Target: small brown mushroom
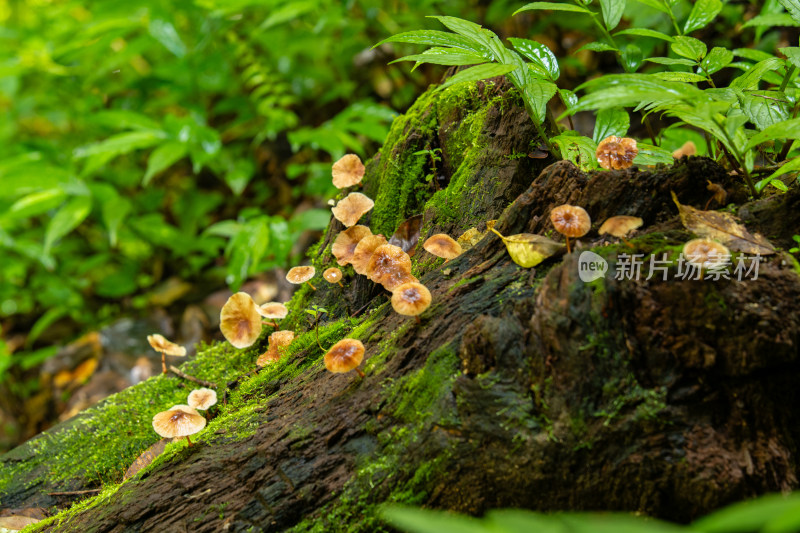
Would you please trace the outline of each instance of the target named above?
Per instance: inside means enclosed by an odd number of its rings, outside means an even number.
[[[566,243],[568,254],[570,251],[569,237],[578,238],[586,234],[591,228],[591,220],[587,212],[581,207],[564,204],[553,209],[550,215],[550,219],[557,231],[566,236]]]
[[[193,409],[206,410],[217,403],[217,394],[213,389],[203,388],[193,390],[189,393],[187,402],[189,406],[193,408]]]
[[[370,259],[377,248],[388,243],[386,239],[383,235],[370,235],[363,238],[356,246],[350,262],[357,274],[366,275],[367,267]]]
[[[445,234],[435,234],[427,239],[423,244],[423,248],[430,253],[440,258],[444,258],[446,262],[457,257],[462,253],[462,249],[461,245],[449,236]]]
[[[162,357],[162,368],[163,374],[167,374],[167,370],[165,362],[165,355],[178,356],[186,356],[186,351],[185,347],[176,344],[168,340],[160,334],[147,335],[147,339],[152,348],[156,351],[161,353]]]
[[[334,217],[341,222],[347,227],[351,227],[367,212],[373,208],[374,204],[373,200],[363,194],[354,192],[350,194],[339,202],[332,210]]]
[[[245,348],[251,346],[258,338],[262,329],[261,316],[254,301],[248,293],[238,292],[229,298],[220,313],[220,329],[227,340],[236,348]]]
[[[290,269],[286,276],[287,281],[294,284],[299,284],[308,283],[312,290],[316,290],[316,287],[308,281],[313,278],[316,272],[314,266],[298,266]]]
[[[391,301],[394,310],[399,314],[407,316],[414,316],[417,322],[420,323],[419,315],[429,307],[432,299],[430,291],[423,284],[416,282],[409,282],[398,286],[393,290]]]
[[[600,235],[608,234],[621,239],[630,247],[634,247],[626,240],[626,236],[631,232],[643,225],[643,220],[638,217],[621,215],[617,216],[611,217],[603,223],[598,231]]]
[[[331,284],[338,283],[343,289],[344,287],[341,282],[342,277],[342,273],[340,269],[333,267],[326,269],[323,273],[323,278]]]
[[[727,191],[723,187],[708,180],[707,190],[712,191],[712,196],[705,205],[704,209],[707,211],[712,201],[716,201],[720,205],[724,205],[727,198]]]
[[[377,247],[369,261],[366,271],[367,275],[371,281],[383,285],[387,290],[391,291],[397,286],[407,282],[416,280],[411,274],[411,260],[407,253],[397,246],[387,244]]]
[[[613,136],[609,136],[601,141],[598,145],[596,152],[597,159],[601,167],[605,169],[625,169],[631,167],[634,159],[638,154],[637,142],[631,138]]]
[[[367,226],[359,225],[355,225],[339,233],[333,243],[331,250],[333,254],[337,259],[337,263],[341,266],[347,265],[351,262],[355,250],[360,241],[365,238],[372,235],[371,231]]]
[[[270,325],[276,328],[279,326],[277,320],[281,320],[287,316],[288,310],[284,304],[277,302],[268,302],[256,307],[258,312],[262,317],[273,320],[273,322],[264,322],[265,324]]]
[[[703,268],[718,266],[726,264],[731,255],[729,249],[723,245],[715,241],[706,238],[689,240],[684,246],[682,251],[687,261]]]
[[[333,373],[343,373],[355,370],[362,379],[366,376],[358,367],[364,359],[365,348],[359,340],[346,338],[341,340],[332,346],[324,356],[324,362],[327,369]]]
[[[347,154],[333,164],[332,169],[332,181],[334,186],[340,189],[356,185],[360,183],[365,173],[365,167],[359,157],[354,154]]]
[[[170,438],[186,437],[189,446],[193,445],[188,437],[202,430],[206,425],[206,419],[193,408],[187,405],[175,405],[167,411],[161,412],[157,414],[153,417],[152,424],[154,429],[161,437]]]
[[[281,349],[291,344],[295,336],[293,331],[289,330],[281,330],[271,334],[268,339],[268,349],[265,353],[260,355],[256,362],[257,366],[262,367],[279,360],[281,356]]]
[[[695,144],[690,140],[688,140],[679,148],[675,150],[672,154],[673,158],[678,159],[685,156],[693,156],[697,154],[697,149]]]

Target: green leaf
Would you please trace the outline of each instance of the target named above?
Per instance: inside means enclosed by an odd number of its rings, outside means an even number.
[[[709,75],[710,75],[720,70],[730,64],[733,60],[733,53],[728,49],[720,47],[714,47],[702,61],[700,67]]]
[[[800,26],[800,22],[795,21],[789,14],[783,13],[777,14],[765,14],[754,17],[742,25],[742,28],[753,27],[768,27],[770,28],[780,26],[795,27]]]
[[[160,129],[159,124],[145,115],[140,113],[128,110],[102,110],[92,114],[88,119],[93,123],[116,129],[152,130],[156,130]]]
[[[694,83],[699,82],[706,81],[706,77],[701,75],[685,72],[660,72],[652,74],[661,79],[669,81],[686,82]]]
[[[600,0],[601,9],[607,30],[610,31],[614,29],[618,24],[624,12],[626,4],[626,0]]]
[[[132,209],[132,205],[130,201],[124,197],[117,195],[102,203],[102,215],[103,221],[109,234],[109,241],[111,246],[116,247],[118,240],[118,231],[122,222]]]
[[[171,166],[176,162],[186,156],[188,152],[188,146],[184,143],[174,141],[170,141],[153,150],[148,159],[147,168],[142,181],[142,186],[147,186],[153,177]]]
[[[612,135],[620,137],[624,137],[626,134],[630,125],[630,119],[628,114],[624,109],[618,108],[610,108],[602,110],[597,113],[593,137],[594,142],[599,144],[604,139]]]
[[[757,89],[759,83],[766,73],[783,67],[784,63],[781,59],[775,57],[771,57],[760,62],[753,66],[744,73],[735,79],[730,84],[730,88],[745,90]]]
[[[564,104],[567,109],[571,109],[575,105],[578,103],[578,98],[575,93],[567,89],[558,89],[558,91]]]
[[[644,59],[649,62],[666,65],[676,65],[695,66],[698,62],[687,59],[679,58],[656,57],[651,58]]]
[[[671,44],[671,48],[677,55],[700,62],[707,53],[707,47],[702,41],[688,36],[676,36],[675,41]]]
[[[800,0],[779,0],[779,1],[790,15],[795,22],[800,23]]]
[[[702,28],[709,24],[719,13],[723,6],[721,0],[697,0],[694,5],[684,26],[684,33],[688,34],[694,31]]]
[[[532,40],[516,38],[509,38],[516,51],[528,59],[538,67],[537,71],[541,71],[543,75],[553,81],[557,80],[560,74],[559,65],[557,59],[553,53],[546,45]]]
[[[800,157],[799,157],[786,162],[783,165],[770,175],[767,179],[774,179],[784,174],[791,172],[796,172],[800,171]]]
[[[418,44],[433,46],[448,47],[458,48],[475,52],[478,52],[478,48],[469,40],[460,35],[442,31],[434,30],[418,30],[397,34],[381,41],[372,47],[374,48],[383,44],[392,42]]]
[[[770,59],[774,57],[772,54],[756,49],[752,48],[738,48],[733,50],[734,56],[740,57],[754,61],[758,62]]]
[[[74,229],[90,214],[92,202],[90,196],[76,196],[62,207],[58,211],[49,222],[45,233],[43,250],[45,255],[50,255],[50,251],[53,245],[57,240],[71,232]]]
[[[621,35],[633,35],[643,37],[649,37],[658,39],[663,40],[669,42],[674,42],[674,38],[668,35],[661,32],[649,29],[639,28],[631,28],[629,29],[623,30],[615,33],[614,36]]]
[[[414,68],[420,64],[424,63],[440,65],[453,66],[472,65],[485,63],[487,60],[482,56],[477,54],[464,51],[455,51],[451,48],[440,48],[438,47],[427,50],[421,54],[407,56],[394,60],[390,64],[403,61],[414,61],[418,63]]]
[[[250,182],[256,171],[255,165],[250,159],[240,158],[234,162],[232,166],[224,176],[224,180],[231,190],[236,196],[240,196]]]
[[[596,167],[595,155],[597,148],[597,144],[593,139],[577,134],[577,132],[566,132],[557,136],[551,137],[550,141],[558,146],[563,157],[571,162],[583,170],[587,170]]]
[[[39,317],[30,329],[25,343],[27,347],[30,347],[35,341],[45,330],[59,319],[66,315],[68,311],[65,307],[52,307]]]
[[[659,164],[670,164],[675,161],[671,152],[660,147],[642,143],[637,143],[638,153],[634,160],[634,164],[653,166]]]
[[[691,523],[691,529],[705,533],[743,533],[760,530],[773,518],[788,511],[797,509],[800,505],[800,491],[786,496],[775,494],[760,497],[756,499],[733,504]]]
[[[180,38],[173,24],[167,21],[158,19],[150,20],[149,29],[150,34],[168,50],[180,59],[185,56],[187,52],[186,46]]]
[[[770,185],[783,192],[787,192],[788,188],[785,183],[775,178],[767,177],[755,183],[754,186],[755,190],[760,193],[763,189]],[[797,529],[789,529],[786,533],[793,533],[797,531]],[[761,531],[767,531],[765,529]]]
[[[262,31],[296,19],[301,16],[316,10],[319,6],[318,2],[314,1],[299,1],[295,0],[273,10],[270,14],[259,27],[259,30]]]
[[[790,63],[796,67],[800,68],[800,47],[784,47],[779,49],[787,58]]]
[[[658,0],[637,0],[638,2],[643,4],[647,6],[662,12],[666,14],[670,14],[670,8],[668,7],[662,2]]]
[[[759,133],[750,138],[744,149],[749,150],[766,141],[773,140],[793,139],[795,140],[800,139],[800,118],[796,118],[780,122],[768,127]]]
[[[535,118],[539,124],[545,123],[546,115],[547,105],[550,100],[555,94],[557,90],[557,86],[552,82],[541,80],[532,80],[523,87],[523,97],[534,112]]]
[[[19,199],[4,213],[2,218],[11,220],[32,217],[44,213],[61,205],[66,195],[62,188],[50,189],[29,194]]]
[[[380,510],[381,517],[390,525],[400,530],[410,533],[492,533],[493,530],[486,526],[479,520],[474,518],[447,512],[418,509],[394,505],[383,505]]]
[[[493,64],[486,64],[476,66],[460,71],[445,81],[441,86],[442,89],[458,83],[476,81],[503,75],[507,74],[517,68],[513,65]]]
[[[740,104],[742,110],[748,118],[759,130],[763,130],[770,126],[789,119],[791,112],[791,105],[785,100],[785,96],[782,92],[776,91],[758,91],[745,94],[740,92]]]
[[[621,58],[623,66],[626,72],[631,73],[637,71],[643,60],[643,54],[640,48],[633,44],[627,44],[622,51]]]
[[[591,42],[584,45],[576,51],[588,50],[596,52],[611,51],[619,51],[619,49],[605,43],[597,42]]]
[[[105,140],[75,149],[73,154],[75,158],[85,158],[97,155],[102,155],[108,158],[115,157],[139,149],[148,148],[162,141],[167,136],[163,131],[149,130],[128,132],[113,135]]]
[[[591,14],[591,11],[583,7],[571,4],[564,4],[548,2],[533,2],[526,5],[514,12],[513,15],[526,11],[539,10],[564,11]]]

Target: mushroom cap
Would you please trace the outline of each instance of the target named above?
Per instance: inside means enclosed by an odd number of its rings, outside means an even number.
[[[430,291],[423,284],[416,282],[410,282],[399,285],[395,288],[392,293],[391,303],[395,311],[399,314],[407,316],[415,316],[420,314],[428,308],[432,299]]]
[[[220,329],[227,340],[236,348],[245,348],[251,346],[259,337],[262,327],[261,317],[254,302],[248,293],[238,292],[230,297],[220,312]]]
[[[162,437],[169,438],[183,437],[197,433],[205,427],[206,423],[206,419],[193,408],[187,405],[175,405],[168,410],[157,414],[153,417],[152,424],[155,431]]]
[[[638,154],[637,142],[631,138],[613,136],[609,136],[601,141],[598,145],[596,152],[597,159],[601,167],[605,169],[623,169],[628,168],[633,165],[633,160]]]
[[[339,282],[342,278],[342,273],[340,269],[335,267],[327,268],[323,273],[323,278],[330,283],[335,283]]]
[[[268,339],[268,350],[264,353],[260,355],[256,362],[257,366],[262,367],[279,360],[282,354],[280,348],[290,345],[294,338],[294,332],[290,330],[281,330],[271,334]]]
[[[282,319],[286,317],[288,313],[288,310],[284,304],[277,302],[268,302],[257,307],[257,311],[262,317],[270,319]]]
[[[359,157],[354,154],[346,154],[332,165],[332,182],[334,186],[340,189],[355,185],[361,182],[365,172],[365,167]]]
[[[409,255],[400,248],[389,244],[385,244],[376,248],[371,257],[367,265],[366,273],[370,280],[376,283],[383,285],[386,289],[391,291],[397,286],[405,282],[410,281],[411,275],[411,260]]]
[[[147,335],[147,340],[153,349],[158,352],[173,356],[186,356],[186,348],[176,344],[168,340],[160,334]]]
[[[341,222],[347,227],[353,226],[361,217],[365,213],[372,209],[374,205],[373,200],[361,193],[353,192],[339,202],[332,210],[334,217]]]
[[[314,266],[297,266],[299,267],[294,267],[289,270],[286,276],[287,281],[294,284],[301,284],[313,278],[316,272]]]
[[[687,140],[681,147],[672,152],[673,158],[678,159],[684,156],[693,156],[697,154],[697,150],[696,146],[693,141]]]
[[[217,403],[217,395],[214,390],[207,388],[199,388],[201,389],[196,389],[190,392],[188,396],[188,405],[194,409],[206,410],[210,407]]]
[[[341,267],[350,263],[357,245],[364,238],[372,235],[371,231],[367,226],[359,225],[355,225],[339,233],[333,243],[331,250],[337,261]]]
[[[718,242],[705,238],[689,240],[684,246],[682,251],[688,262],[703,267],[708,267],[720,265],[724,265],[729,259],[731,254],[728,248]]]
[[[341,373],[348,372],[358,367],[363,360],[365,348],[359,340],[346,338],[338,342],[328,350],[324,357],[325,366],[330,371],[334,373]]]
[[[350,262],[357,274],[366,275],[368,264],[375,250],[381,246],[389,243],[383,235],[377,235],[370,235],[363,238],[356,246]]]
[[[557,231],[567,237],[579,238],[587,233],[591,228],[591,220],[587,212],[581,207],[564,204],[553,209],[550,214],[550,219]]]
[[[449,260],[457,257],[463,252],[461,245],[449,236],[445,234],[435,234],[427,239],[423,245],[424,249],[435,256]]]
[[[609,234],[618,238],[622,238],[632,231],[642,226],[644,221],[639,217],[619,215],[608,218],[601,226],[598,232],[600,235]]]

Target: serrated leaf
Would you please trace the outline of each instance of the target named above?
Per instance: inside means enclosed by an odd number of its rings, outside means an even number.
[[[600,0],[601,9],[607,30],[613,30],[618,24],[624,12],[626,4],[626,0]]]
[[[566,132],[557,136],[551,137],[550,141],[558,146],[564,159],[568,160],[583,170],[587,170],[592,168],[596,168],[596,156],[597,144],[593,139],[577,134],[577,132]]]
[[[697,0],[694,5],[684,26],[684,33],[688,34],[694,31],[702,28],[709,24],[719,13],[723,6],[721,0]]]
[[[754,17],[742,25],[742,28],[753,27],[768,27],[770,28],[780,26],[795,27],[800,26],[800,22],[795,21],[788,13],[780,13],[778,14],[765,14]]]
[[[630,118],[627,112],[621,108],[604,109],[598,112],[596,118],[593,136],[593,141],[597,143],[610,136],[624,137],[627,132],[630,125]]]
[[[800,23],[800,0],[779,0],[794,21]]]
[[[549,239],[543,236],[525,233],[513,235],[505,237],[492,227],[491,231],[498,235],[503,241],[511,258],[515,263],[524,268],[530,268],[539,264],[556,253],[565,246],[560,243]]]
[[[787,59],[790,63],[796,67],[800,68],[800,47],[786,47],[778,49],[787,57]]]
[[[591,42],[584,45],[575,52],[578,52],[584,50],[595,51],[593,52],[614,51],[619,51],[619,49],[605,43],[597,42]]]
[[[646,58],[645,61],[646,61],[658,64],[669,65],[677,65],[694,66],[698,63],[692,60],[681,58],[654,57],[653,57],[651,58]]]
[[[535,118],[540,124],[545,121],[546,115],[547,105],[549,101],[555,94],[557,90],[557,86],[552,82],[541,80],[532,80],[523,87],[523,97],[534,112]]]
[[[49,222],[45,233],[43,249],[45,255],[50,255],[50,251],[54,243],[59,239],[69,233],[79,225],[90,213],[92,204],[90,196],[77,196],[62,206]]]
[[[642,28],[629,28],[631,29],[622,30],[614,34],[614,36],[623,35],[633,35],[643,37],[649,37],[658,39],[663,40],[669,42],[675,42],[673,37],[658,31]]]
[[[142,186],[147,186],[154,176],[168,168],[188,154],[188,148],[186,144],[180,142],[172,141],[164,144],[153,150],[148,159],[147,168],[142,180]]]
[[[653,75],[659,78],[667,81],[671,81],[695,83],[699,82],[706,81],[706,77],[698,74],[685,72],[676,72],[673,71],[669,72],[662,72],[654,73]]]
[[[514,12],[513,15],[516,15],[522,12],[536,10],[543,10],[560,11],[577,12],[591,14],[591,11],[583,7],[571,4],[566,4],[547,2],[533,2],[526,5]]]
[[[701,40],[686,36],[676,36],[674,41],[670,46],[673,51],[678,55],[698,62],[701,61],[707,52],[707,46]]]
[[[714,73],[729,65],[733,60],[733,53],[728,49],[720,47],[714,47],[701,62],[701,68],[709,75]]]
[[[786,120],[790,119],[791,105],[787,102],[781,102],[785,97],[780,91],[759,91],[741,95],[740,100],[741,109],[747,117],[759,130],[763,130],[773,125]]]
[[[578,103],[578,97],[574,92],[567,89],[559,89],[558,91],[566,108],[570,109]]]
[[[423,63],[450,66],[457,66],[483,64],[487,61],[483,56],[477,54],[450,48],[437,48],[427,50],[421,54],[410,55],[394,60],[389,64],[406,61],[414,61],[418,63],[414,68]]]
[[[758,234],[753,235],[729,213],[720,211],[703,211],[687,205],[681,205],[673,191],[672,198],[678,208],[681,221],[685,228],[699,236],[717,240],[732,250],[750,254],[770,255],[775,253],[775,249],[768,240]]]
[[[459,83],[475,81],[486,79],[507,74],[517,68],[513,65],[506,65],[493,63],[480,65],[468,68],[457,73],[445,81],[441,86],[443,88]]]
[[[634,164],[641,165],[654,166],[658,164],[670,164],[674,162],[674,159],[671,152],[660,147],[639,142],[641,143],[637,143],[638,154],[633,161]]]
[[[556,57],[546,45],[532,40],[516,38],[508,38],[517,52],[518,52],[540,68],[551,81],[557,80],[560,74],[559,64]]]
[[[745,90],[753,89],[757,88],[759,83],[766,73],[781,68],[784,62],[778,58],[774,57],[769,58],[759,62],[744,73],[735,79],[730,84],[730,88]]]
[[[395,42],[400,43],[420,44],[434,46],[452,47],[477,52],[475,45],[469,40],[460,35],[452,33],[436,30],[418,30],[397,34],[381,41],[372,47],[374,48],[385,43]]]

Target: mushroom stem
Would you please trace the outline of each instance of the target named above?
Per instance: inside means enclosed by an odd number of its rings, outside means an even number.
[[[312,290],[316,291],[316,287],[309,281],[305,282],[312,288]]]
[[[361,379],[365,378],[365,373],[359,368],[355,368],[356,373],[358,374]]]
[[[421,321],[418,315],[415,315],[414,317],[416,321],[417,324],[421,324]]]
[[[272,321],[268,321],[264,320],[263,323],[265,325],[274,326],[272,327],[278,328],[278,326],[277,322]]]
[[[635,248],[633,244],[628,241],[625,237],[621,237],[621,239],[627,246],[631,248]]]
[[[162,372],[163,374],[167,374],[167,369],[165,361],[165,353],[163,352],[161,352],[162,358]]]
[[[344,288],[343,283],[342,285],[341,281],[336,282],[340,285],[340,287]]]
[[[188,446],[192,446],[192,443],[188,435],[186,435],[186,439],[188,443]]]
[[[569,236],[565,237],[566,241],[567,253],[571,253],[570,243],[569,240]]]

